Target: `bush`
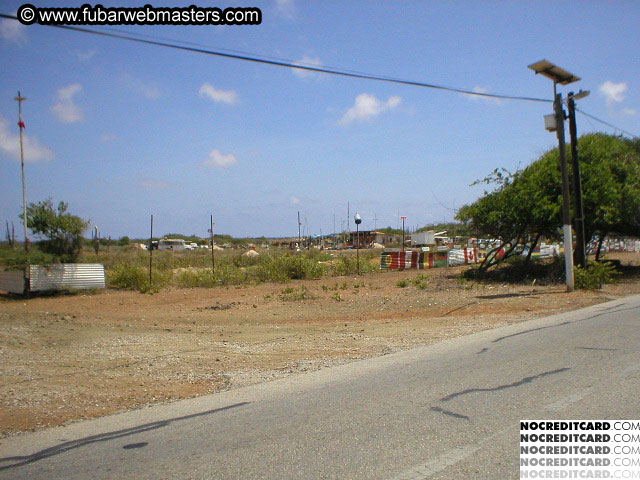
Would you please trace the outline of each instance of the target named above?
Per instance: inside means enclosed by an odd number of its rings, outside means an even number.
[[[144,268],[123,263],[116,265],[111,269],[107,271],[107,281],[108,285],[116,288],[132,290],[138,291],[142,293],[147,293],[156,292],[165,287],[170,283],[171,277],[170,273],[153,270],[152,283],[149,282],[149,273]]]
[[[358,273],[358,261],[355,255],[344,254],[339,256],[334,265],[332,271],[333,275],[342,276]],[[360,256],[360,273],[366,273],[379,271],[377,265],[372,265],[371,260],[372,256],[370,252],[363,252]]]
[[[575,288],[591,290],[601,289],[603,284],[617,283],[616,276],[621,274],[616,269],[614,264],[607,262],[594,262],[586,267],[584,269],[578,266],[574,267],[574,280]]]
[[[284,255],[266,256],[262,263],[256,266],[254,273],[257,281],[268,281],[285,282],[294,279],[316,279],[326,274],[326,267],[314,259],[301,254],[282,254]]]
[[[17,248],[4,248],[0,249],[0,263],[8,270],[18,270],[22,269],[27,265],[39,265],[56,263],[55,255],[43,252],[36,247],[32,245],[28,253],[23,250],[25,249]]]
[[[178,273],[175,279],[176,286],[180,288],[211,288],[216,286],[219,284],[217,278],[215,277],[210,269],[206,270],[199,269],[201,270],[185,270]]]

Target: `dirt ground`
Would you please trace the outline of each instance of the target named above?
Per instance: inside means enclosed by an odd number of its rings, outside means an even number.
[[[563,286],[481,284],[459,280],[462,267],[421,271],[388,272],[277,284],[207,289],[168,290],[152,295],[112,290],[30,298],[0,296],[0,436],[118,412],[147,405],[211,393],[364,358],[376,356],[533,318],[575,309],[633,294],[640,294],[640,277],[631,277],[597,291],[579,291],[568,294]],[[640,266],[640,254],[610,254],[627,265]],[[424,290],[410,283],[404,288],[397,286],[398,281],[415,279],[421,274],[427,277]]]

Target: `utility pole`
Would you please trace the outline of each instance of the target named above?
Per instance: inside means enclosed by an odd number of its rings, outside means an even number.
[[[215,258],[214,233],[214,226],[215,222],[213,221],[213,217],[214,216],[210,215],[210,224],[211,242],[212,264],[212,275],[215,275]]]
[[[23,131],[25,127],[22,116],[22,111],[21,106],[22,102],[26,100],[26,97],[22,97],[19,90],[18,95],[15,99],[18,103],[19,107],[19,120],[18,124],[20,129],[20,138],[21,160],[22,183],[23,197],[23,217],[24,233],[25,251],[29,251],[29,240],[27,234],[27,219],[26,196],[26,187],[24,163],[24,148]]]
[[[334,212],[333,219],[333,247],[335,250],[336,246],[336,216]]]
[[[582,191],[580,167],[578,153],[576,120],[575,115],[575,98],[582,98],[589,94],[589,91],[583,92],[581,90],[575,97],[572,91],[568,95],[568,108],[571,148],[572,159],[575,217],[576,239],[576,259],[579,266],[585,269],[586,265],[586,259],[585,248],[586,242],[584,226],[584,216],[582,196]]]
[[[555,95],[554,108],[556,119],[556,130],[559,146],[562,182],[563,206],[562,204],[563,218],[565,268],[567,291],[570,292],[574,290],[573,253],[571,218],[570,212],[569,183],[567,167],[564,126],[564,111],[562,107],[562,95],[559,93]]]
[[[150,232],[149,251],[150,255],[149,262],[149,277],[150,287],[152,287],[152,268],[153,246],[153,214],[151,215],[150,226]]]
[[[347,223],[347,230],[349,233],[349,237],[351,236],[350,233],[350,205],[348,201]]]
[[[298,218],[298,241],[299,239],[298,245],[298,249],[300,249],[300,251],[302,247],[301,244],[301,226],[300,217],[300,213],[298,210],[297,214]]]

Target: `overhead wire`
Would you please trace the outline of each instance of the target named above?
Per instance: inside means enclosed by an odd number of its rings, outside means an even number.
[[[552,103],[554,100],[533,97],[499,94],[494,94],[424,82],[371,74],[334,68],[330,68],[285,60],[273,59],[247,54],[233,53],[197,47],[135,37],[131,33],[127,34],[114,33],[67,25],[46,25],[51,27],[78,32],[102,36],[190,52],[204,54],[250,62],[327,74],[399,84],[447,91],[467,95],[506,100],[526,101]],[[16,16],[9,15],[0,13],[0,18],[18,20]]]
[[[576,107],[576,111],[587,117],[600,123],[610,127],[623,133],[635,139],[639,138],[638,136],[631,133],[612,124],[598,118],[581,110],[577,108]]]
[[[219,49],[213,51],[206,46],[198,43],[141,34],[119,29],[109,29],[112,31],[102,31],[67,25],[47,25],[49,26],[68,30],[157,46],[245,61],[327,74],[385,82],[442,90],[460,94],[497,99],[552,103],[554,100],[532,97],[501,94],[494,94],[466,89],[404,79],[324,66],[314,65],[302,62],[294,62],[290,60],[276,57],[259,56],[243,51]],[[638,138],[638,136],[576,108],[579,113],[600,123],[634,138]],[[0,18],[12,19],[18,21],[17,17],[0,13]],[[180,42],[184,45],[167,42]],[[156,39],[161,39],[167,41],[160,41]]]

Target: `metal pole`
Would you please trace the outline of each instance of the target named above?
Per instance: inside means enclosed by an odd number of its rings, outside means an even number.
[[[152,286],[152,264],[153,242],[153,214],[151,215],[150,232],[150,236],[149,249],[150,253],[149,272],[149,276],[150,286]]]
[[[564,112],[562,108],[562,94],[555,95],[554,108],[556,117],[557,137],[558,138],[562,180],[563,208],[564,255],[565,257],[565,268],[567,291],[570,292],[574,290],[573,257],[571,217],[570,212],[569,184],[567,168],[564,128]]]
[[[211,214],[210,219],[211,242],[212,262],[212,274],[215,275],[215,265],[214,250],[215,252],[214,245],[214,224],[212,215]]]
[[[359,256],[359,242],[360,244],[359,237],[359,225],[356,221],[357,237],[357,243],[356,247],[357,253],[357,274],[360,275]]]
[[[300,250],[302,249],[301,240],[301,230],[300,213],[299,211],[297,212],[298,218],[298,241],[299,239],[298,245],[298,249]]]
[[[575,101],[573,97],[573,91],[568,96],[568,107],[571,147],[573,174],[573,178],[575,217],[576,239],[576,259],[579,266],[585,269],[586,263],[585,246],[586,242],[584,226],[584,217],[580,167],[578,153],[576,120],[575,115]]]
[[[19,121],[18,123],[20,131],[21,166],[23,198],[23,217],[24,233],[25,251],[29,251],[29,240],[27,234],[27,218],[26,195],[26,186],[24,162],[24,148],[23,131],[25,127],[22,117],[21,103],[27,98],[21,96],[20,91],[18,91],[18,95],[15,99],[19,105]]]
[[[402,220],[402,252],[404,255],[405,247],[405,218],[403,215]]]

